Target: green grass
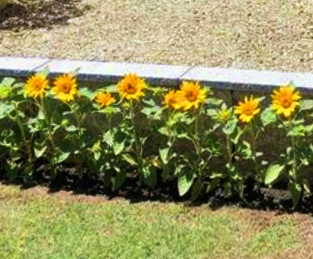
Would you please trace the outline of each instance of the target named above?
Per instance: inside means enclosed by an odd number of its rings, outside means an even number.
[[[108,201],[104,199],[83,197],[78,199],[67,194],[52,196],[40,190],[21,191],[15,187],[0,186],[0,258],[30,258],[34,259],[79,258],[97,259],[102,258],[156,258],[177,258],[181,259],[194,258],[283,258],[288,251],[297,251],[304,243],[297,237],[298,229],[291,217],[287,217],[282,220],[272,220],[268,226],[260,228],[253,218],[243,216],[239,209],[224,209],[214,212],[203,206],[196,208],[187,207],[181,204],[168,203],[148,202],[133,204],[123,200]]]

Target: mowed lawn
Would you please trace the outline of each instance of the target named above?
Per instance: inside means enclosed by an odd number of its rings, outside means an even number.
[[[131,204],[127,200],[121,199],[108,200],[104,197],[76,196],[63,191],[49,195],[46,189],[38,187],[27,190],[21,190],[17,187],[0,185],[0,258],[24,258],[41,259],[64,258],[68,259],[75,258],[97,259],[102,258],[153,258],[158,259],[175,258],[179,259],[192,258],[212,258],[216,259],[239,258],[309,258],[310,248],[310,243],[305,233],[303,224],[311,221],[311,217],[299,214],[289,215],[278,215],[274,212],[254,211],[236,208],[223,208],[213,211],[206,205],[195,207],[190,207],[183,204],[150,202]]]
[[[51,29],[44,28],[0,30],[0,55],[8,55],[45,56],[59,58],[73,58],[95,60],[138,62],[184,65],[196,65],[293,71],[312,71],[313,63],[313,2],[309,0],[155,0],[82,0],[78,5],[79,9],[84,10],[83,15],[72,18],[60,24],[51,24]],[[35,15],[29,15],[26,20],[34,19]],[[40,19],[45,16],[41,14]]]

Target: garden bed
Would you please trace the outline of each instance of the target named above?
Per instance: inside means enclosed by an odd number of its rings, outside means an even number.
[[[91,179],[103,189],[109,189],[115,194],[126,182],[140,191],[147,188],[149,194],[156,187],[156,193],[170,197],[175,191],[194,200],[200,197],[233,202],[240,198],[245,203],[261,207],[289,208],[291,199],[294,206],[304,203],[303,208],[310,203],[310,191],[312,180],[309,169],[312,162],[313,148],[305,142],[312,134],[312,123],[310,112],[313,108],[313,102],[309,97],[311,88],[306,86],[313,75],[296,73],[280,73],[187,67],[134,64],[121,64],[109,62],[79,62],[63,60],[33,59],[2,57],[5,61],[0,71],[3,75],[30,76],[26,79],[4,78],[0,90],[2,101],[1,116],[3,128],[1,145],[3,149],[2,155],[5,177],[10,180],[18,179],[42,181],[62,188],[74,180],[73,187]],[[272,95],[263,94],[282,80],[294,77],[295,84],[291,81],[273,90]],[[280,188],[285,191],[264,190],[265,186]],[[272,205],[282,200],[281,196],[288,200],[285,205]],[[205,71],[216,71],[208,77]],[[212,82],[212,88],[208,87],[207,82]],[[139,72],[144,78],[132,72]],[[265,79],[259,82],[261,75]],[[287,189],[290,195],[284,194]]]

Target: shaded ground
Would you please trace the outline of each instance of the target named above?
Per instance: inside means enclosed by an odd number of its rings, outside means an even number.
[[[1,13],[0,20],[0,30],[6,30],[17,31],[22,30],[44,28],[48,29],[53,27],[53,26],[66,24],[69,19],[74,17],[78,17],[82,15],[85,10],[78,7],[79,0],[64,0],[62,1],[50,0],[47,1],[41,1],[42,4],[23,5],[11,4],[6,7]],[[88,10],[88,5],[84,8]]]
[[[293,71],[311,71],[313,64],[313,2],[308,0],[292,0],[288,1],[272,0],[167,0],[153,1],[131,0],[84,0],[74,6],[81,11],[88,6],[83,15],[78,17],[64,16],[61,23],[53,22],[46,28],[24,29],[16,31],[0,29],[0,54],[9,54],[35,56],[43,56],[97,60],[106,60],[176,64],[193,64],[197,65]]]
[[[22,191],[17,187],[0,185],[0,252],[1,258],[22,258],[26,254],[34,258],[184,258],[243,258],[247,259],[266,258],[295,258],[299,259],[310,258],[312,249],[312,218],[306,215],[296,214],[277,214],[277,212],[255,211],[228,207],[213,211],[207,206],[190,207],[180,203],[143,202],[132,204],[123,199],[117,199],[109,200],[103,196],[73,195],[69,192],[61,191],[50,195],[47,188],[37,187]]]

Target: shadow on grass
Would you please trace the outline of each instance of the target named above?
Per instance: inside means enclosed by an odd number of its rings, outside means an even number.
[[[25,6],[13,4],[8,5],[5,9],[1,11],[0,20],[0,30],[7,30],[18,31],[22,29],[36,29],[40,28],[51,29],[55,25],[63,25],[67,24],[68,20],[75,17],[79,17],[83,15],[85,11],[89,10],[92,7],[88,6],[84,6],[83,8],[79,8],[78,4],[81,0],[53,0],[51,1],[43,1],[43,3],[39,5],[33,5],[25,7]]]
[[[289,193],[281,186],[275,189],[263,188],[257,190],[253,189],[254,183],[248,181],[245,191],[245,202],[236,194],[231,196],[225,197],[221,188],[219,188],[209,194],[203,194],[196,201],[191,201],[189,193],[183,197],[178,196],[177,182],[173,181],[157,185],[153,190],[145,186],[141,185],[137,175],[127,178],[122,188],[115,192],[105,186],[103,179],[101,180],[97,174],[93,174],[85,175],[80,178],[70,172],[70,170],[65,170],[52,181],[48,178],[42,177],[42,174],[38,177],[29,181],[20,178],[13,181],[9,181],[0,175],[0,181],[4,184],[13,184],[18,185],[23,189],[28,189],[37,186],[43,186],[48,187],[50,193],[56,193],[60,191],[68,191],[74,193],[72,195],[103,196],[110,200],[118,198],[122,198],[134,203],[150,201],[183,203],[187,206],[191,207],[195,207],[207,204],[211,210],[218,210],[226,206],[235,206],[239,208],[243,208],[262,211],[275,211],[277,215],[287,213],[313,214],[313,196],[307,196],[303,198],[296,208],[293,208]],[[157,181],[161,183],[161,179]]]

